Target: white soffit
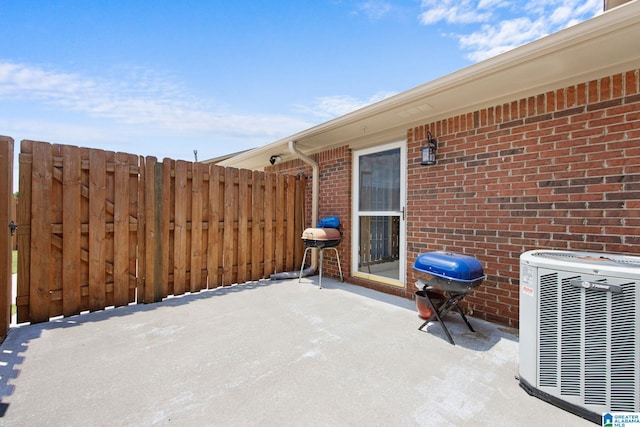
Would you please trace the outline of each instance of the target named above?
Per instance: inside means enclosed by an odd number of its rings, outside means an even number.
[[[262,170],[272,154],[280,154],[285,160],[295,157],[287,150],[288,141],[295,140],[298,149],[309,155],[333,147],[346,145],[361,147],[405,138],[407,128],[513,101],[640,67],[640,0],[635,0],[587,21],[427,83],[272,143],[240,154],[219,163],[220,165]]]

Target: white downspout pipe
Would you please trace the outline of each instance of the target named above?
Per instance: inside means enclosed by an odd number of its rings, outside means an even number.
[[[296,148],[296,141],[289,141],[288,145],[290,152],[298,156],[299,158],[312,167],[312,220],[311,218],[312,227],[315,227],[318,222],[318,212],[319,190],[319,166],[316,162]],[[315,271],[318,266],[318,249],[312,249],[311,264],[311,268]]]

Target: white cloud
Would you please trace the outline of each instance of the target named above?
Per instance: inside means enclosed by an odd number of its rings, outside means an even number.
[[[303,113],[311,114],[321,119],[329,119],[343,115],[384,99],[395,94],[394,92],[379,92],[366,99],[360,99],[350,96],[329,96],[317,98],[313,104],[309,106],[301,105],[296,106],[297,110]]]
[[[361,13],[368,17],[370,20],[375,21],[379,20],[391,11],[391,5],[387,2],[376,0],[371,0],[361,3],[356,6],[357,10],[357,13]]]
[[[532,0],[524,3],[507,0],[423,0],[421,4],[423,11],[419,16],[421,24],[432,25],[442,21],[448,24],[467,24],[467,31],[449,32],[450,36],[457,39],[461,48],[467,52],[466,57],[474,62],[486,59],[593,17],[602,12],[602,0]],[[483,24],[478,29],[477,24]]]
[[[482,60],[503,52],[510,50],[527,42],[541,37],[547,34],[547,27],[543,21],[539,20],[532,22],[528,18],[524,17],[500,22],[498,26],[484,25],[481,30],[467,35],[458,36],[460,46],[465,50],[470,51],[468,58],[477,61]]]
[[[29,102],[60,112],[79,113],[94,119],[109,120],[118,124],[163,131],[179,135],[205,135],[218,134],[230,136],[263,137],[278,137],[287,132],[293,132],[309,126],[308,122],[282,115],[233,113],[213,108],[203,101],[190,96],[186,90],[172,80],[147,70],[130,70],[128,74],[118,79],[95,79],[72,73],[65,73],[17,63],[0,62],[0,100]]]
[[[464,23],[462,24],[485,22],[491,18],[491,12],[480,10],[488,6],[495,6],[496,1],[480,1],[482,8],[475,1],[467,0],[445,0],[441,1],[431,0],[422,0],[422,8],[426,10],[421,13],[419,18],[421,23],[425,25],[434,24],[443,21],[451,24]]]

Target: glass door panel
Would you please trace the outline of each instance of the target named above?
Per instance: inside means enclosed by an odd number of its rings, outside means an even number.
[[[356,195],[354,206],[356,231],[354,235],[354,274],[361,277],[401,285],[404,278],[404,263],[400,262],[403,256],[404,188],[403,152],[401,144],[392,144],[377,150],[364,150],[356,153],[354,169],[354,195]]]

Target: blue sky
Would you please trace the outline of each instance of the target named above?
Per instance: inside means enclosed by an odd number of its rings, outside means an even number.
[[[0,0],[0,135],[13,136],[17,149],[22,138],[193,161],[195,149],[200,160],[260,146],[411,88],[602,13],[602,0],[389,0],[207,1],[189,0]]]

